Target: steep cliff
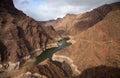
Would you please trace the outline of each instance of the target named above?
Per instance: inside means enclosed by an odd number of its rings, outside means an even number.
[[[46,48],[46,45],[53,41],[53,37],[57,36],[54,32],[54,30],[50,27],[46,27],[42,26],[36,22],[36,21],[22,13],[22,12],[16,9],[13,4],[12,0],[1,0],[0,5],[0,47],[1,45],[0,52],[0,58],[1,62],[11,61],[13,62],[17,61],[21,61],[23,58],[24,57],[28,55],[31,55],[34,50],[38,49],[42,50]]]

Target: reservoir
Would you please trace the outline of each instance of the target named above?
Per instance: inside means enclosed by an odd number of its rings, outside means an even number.
[[[40,54],[37,58],[36,63],[37,64],[43,61],[48,58],[50,58],[51,59],[54,53],[58,52],[58,51],[62,50],[67,47],[73,44],[69,42],[66,42],[71,38],[67,37],[65,38],[64,38],[58,41],[59,45],[58,47],[54,47],[49,49],[47,49]]]

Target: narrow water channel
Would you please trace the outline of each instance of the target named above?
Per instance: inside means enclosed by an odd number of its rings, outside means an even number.
[[[68,42],[67,41],[71,38],[66,37],[68,38],[64,38],[58,41],[60,45],[58,47],[54,47],[49,49],[47,49],[40,54],[37,58],[36,63],[37,64],[43,61],[48,58],[52,58],[52,55],[60,50],[61,50],[73,44]]]

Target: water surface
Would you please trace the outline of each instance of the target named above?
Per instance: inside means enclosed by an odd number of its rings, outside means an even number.
[[[40,54],[37,58],[36,62],[37,64],[43,61],[48,58],[52,58],[52,55],[57,52],[73,44],[71,43],[66,42],[71,38],[64,38],[58,41],[59,42],[59,46],[58,47],[54,47],[49,49],[47,49]]]

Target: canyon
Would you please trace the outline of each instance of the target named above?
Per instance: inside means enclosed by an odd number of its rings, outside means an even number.
[[[109,4],[104,5],[85,13],[79,14],[68,14],[64,17],[63,18],[59,18],[56,20],[52,20],[44,22],[39,22],[26,15],[21,11],[17,10],[14,5],[12,0],[1,0],[0,3],[0,78],[119,78],[120,76],[120,21],[120,2]],[[73,44],[68,47],[53,54],[53,55],[50,60],[49,58],[48,58],[38,64],[34,64],[38,56],[44,52],[48,49],[59,46],[58,45],[58,41],[61,39],[66,38],[64,37],[68,37],[71,39],[67,42],[71,42]]]

